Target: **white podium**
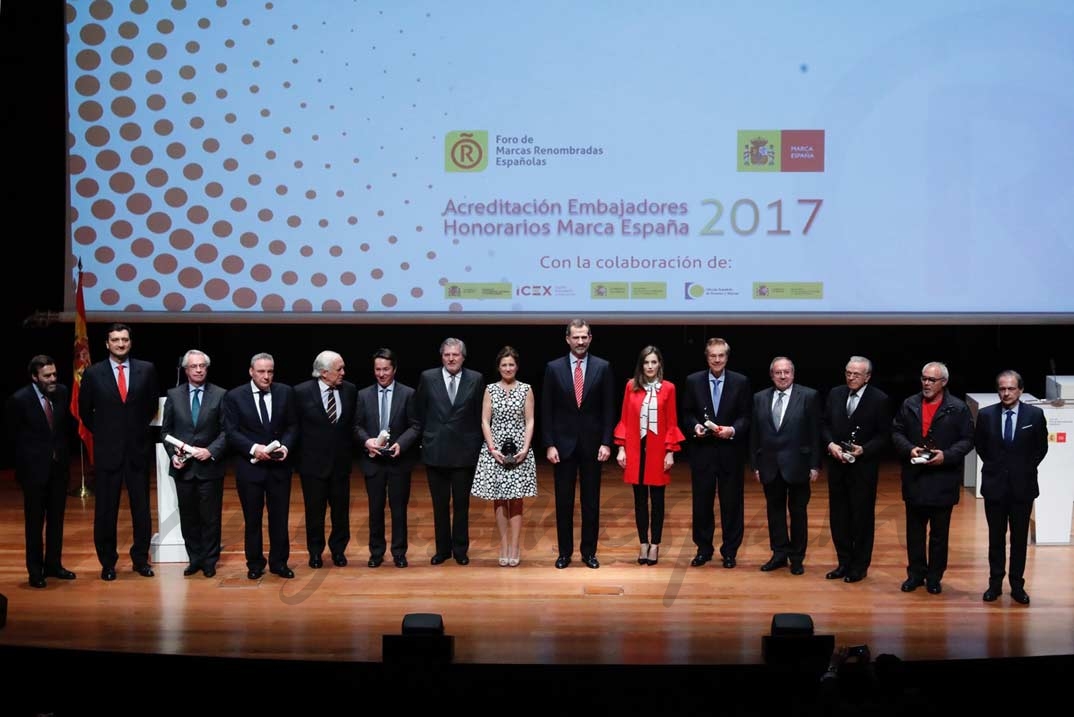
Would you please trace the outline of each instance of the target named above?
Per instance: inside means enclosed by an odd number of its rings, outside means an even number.
[[[1031,535],[1036,545],[1071,545],[1072,512],[1074,514],[1074,402],[1061,400],[1038,402],[1038,406],[1044,411],[1048,426],[1048,453],[1038,468],[1039,496],[1035,502],[1031,526]],[[1074,387],[1074,377],[1063,377],[1070,378]]]
[[[150,555],[152,563],[185,563],[189,561],[181,531],[177,497],[174,479],[169,475],[170,460],[162,442],[158,442],[155,446],[157,489],[157,505],[158,529],[151,539]],[[158,411],[150,425],[159,427],[161,423],[165,396],[159,399]]]
[[[967,455],[964,464],[964,487],[973,489],[977,498],[983,497],[980,491],[981,483],[981,463],[974,449]],[[980,410],[988,406],[999,402],[998,394],[994,392],[989,393],[970,393],[966,395],[966,402],[974,422],[976,424],[978,414]],[[1022,398],[1023,402],[1035,402],[1039,399],[1028,393],[1023,393]]]
[[[1064,376],[1050,375],[1046,377],[1045,392],[1045,398],[1049,400],[1058,399],[1063,399],[1074,400],[1074,376]]]

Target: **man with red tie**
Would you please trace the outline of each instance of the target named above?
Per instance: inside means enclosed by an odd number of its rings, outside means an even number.
[[[150,469],[154,464],[150,424],[157,411],[159,393],[157,375],[154,364],[130,357],[132,344],[131,327],[122,323],[115,323],[108,327],[106,345],[109,356],[86,369],[83,375],[79,397],[79,414],[84,425],[92,432],[94,440],[95,480],[94,544],[102,569],[101,580],[111,581],[116,579],[118,512],[122,487],[127,488],[133,527],[133,542],[130,553],[134,571],[145,578],[154,576],[149,560],[151,534],[150,489]]]
[[[609,362],[588,353],[592,337],[588,322],[576,318],[567,326],[566,341],[570,349],[570,354],[547,363],[542,388],[542,436],[548,461],[553,464],[558,548],[557,569],[566,568],[571,562],[574,546],[574,514],[576,481],[581,490],[581,558],[586,567],[599,568],[596,552],[599,528],[600,478],[603,464],[609,459],[619,411]]]

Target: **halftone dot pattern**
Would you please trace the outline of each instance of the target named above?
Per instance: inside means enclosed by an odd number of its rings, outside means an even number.
[[[330,312],[443,311],[439,292],[430,292],[410,270],[419,256],[432,263],[443,262],[406,215],[388,209],[401,206],[439,213],[439,207],[421,206],[421,192],[443,173],[439,141],[405,119],[411,111],[424,111],[447,117],[447,108],[430,106],[418,77],[403,83],[398,78],[436,73],[420,64],[421,44],[437,34],[434,14],[412,8],[375,9],[359,4],[341,13],[339,4],[316,2],[302,9],[224,0],[202,3],[92,0],[65,5],[69,59],[69,160],[72,249],[84,265],[83,286],[88,310]],[[448,273],[462,272],[463,253],[451,252],[461,266],[440,268]],[[367,123],[381,127],[371,135]]]

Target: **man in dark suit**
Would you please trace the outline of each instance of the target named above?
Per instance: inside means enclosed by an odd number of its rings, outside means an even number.
[[[418,444],[421,437],[421,425],[416,414],[413,389],[395,380],[397,359],[391,349],[381,348],[372,356],[375,383],[359,391],[354,440],[362,446],[359,455],[359,465],[365,477],[369,516],[369,567],[376,568],[382,564],[387,547],[385,536],[385,503],[391,508],[391,553],[395,567],[404,568],[408,566],[407,554],[408,544],[407,509],[411,487],[411,472],[417,460]]]
[[[419,422],[422,427],[421,456],[425,464],[433,507],[435,551],[430,563],[437,566],[453,555],[459,565],[468,565],[469,534],[468,519],[470,495],[480,446],[483,440],[480,421],[485,383],[479,372],[463,368],[466,352],[464,342],[455,338],[448,338],[441,344],[440,351],[442,366],[424,371],[421,376],[414,400]]]
[[[930,362],[923,367],[921,377],[922,391],[904,400],[892,422],[892,440],[901,464],[902,495],[906,513],[907,578],[901,585],[902,592],[911,592],[924,583],[930,595],[942,593],[942,579],[948,562],[948,543],[951,514],[961,495],[964,458],[973,447],[973,422],[966,404],[945,390],[950,376],[947,367],[941,362]]]
[[[829,391],[822,416],[821,437],[828,456],[829,510],[831,532],[837,556],[837,566],[824,576],[830,580],[842,579],[849,584],[865,578],[871,562],[875,529],[875,508],[881,453],[890,440],[891,416],[887,394],[869,384],[872,371],[871,360],[861,356],[852,356],[845,367],[845,384]]]
[[[997,375],[997,389],[1000,402],[982,409],[977,416],[974,444],[981,462],[981,493],[984,499],[989,536],[989,584],[981,599],[992,603],[1001,595],[1005,564],[1005,551],[1008,526],[1010,531],[1010,563],[1008,577],[1012,600],[1028,606],[1030,598],[1024,587],[1024,578],[1030,518],[1034,502],[1039,493],[1037,468],[1048,452],[1048,429],[1045,414],[1039,407],[1020,402],[1025,387],[1021,375],[1013,370],[1006,370]]]
[[[295,412],[293,389],[289,386],[274,382],[274,359],[269,353],[258,353],[252,357],[249,370],[251,382],[229,390],[224,399],[224,425],[229,448],[237,454],[235,473],[236,483],[244,518],[244,547],[249,579],[258,580],[263,576],[266,564],[263,548],[262,521],[267,502],[270,547],[267,564],[271,572],[283,578],[294,578],[294,573],[287,563],[290,549],[288,526],[292,473],[290,450],[295,447],[299,435]]]
[[[159,407],[159,392],[156,370],[152,363],[130,357],[132,338],[130,326],[115,322],[107,330],[106,347],[110,357],[87,367],[82,378],[79,397],[79,414],[83,424],[93,433],[95,469],[94,541],[103,580],[111,581],[116,579],[118,513],[122,488],[126,485],[133,525],[133,542],[130,552],[134,571],[144,577],[154,577],[149,561],[151,535],[150,488],[150,469],[155,465],[150,425]]]
[[[353,437],[357,389],[354,384],[345,380],[345,364],[341,355],[333,351],[322,351],[315,358],[313,365],[313,379],[294,386],[299,433],[298,466],[303,492],[306,528],[306,540],[310,568],[318,569],[323,566],[322,554],[325,547],[325,512],[330,509],[331,529],[327,543],[334,565],[341,568],[347,564],[345,552],[350,539],[350,477],[353,461]]]
[[[57,382],[57,369],[53,358],[39,354],[31,359],[28,368],[31,383],[15,391],[8,399],[5,406],[5,435],[15,455],[15,477],[23,491],[26,563],[30,585],[35,588],[46,588],[46,576],[67,580],[75,579],[76,575],[62,566],[63,527],[69,471],[67,432],[70,418],[67,387]]]
[[[804,560],[808,538],[807,506],[811,493],[811,485],[818,477],[821,460],[820,445],[820,397],[814,389],[794,383],[795,371],[793,363],[787,357],[776,357],[769,366],[773,387],[758,391],[754,396],[750,434],[750,457],[755,476],[763,485],[766,502],[768,526],[772,556],[760,569],[766,572],[790,565],[792,575],[804,574]],[[788,511],[790,519],[790,533],[788,537],[787,520]]]
[[[752,393],[747,376],[727,369],[730,347],[723,338],[711,338],[706,342],[705,355],[708,369],[690,374],[687,378],[680,406],[680,425],[690,438],[687,454],[691,470],[692,508],[692,537],[698,551],[690,563],[697,568],[713,558],[715,527],[714,502],[719,495],[722,536],[720,551],[724,568],[733,568],[737,565],[736,556],[744,536],[744,492],[743,467],[752,410]]]
[[[188,350],[180,362],[188,380],[167,391],[161,425],[161,437],[170,436],[183,443],[178,447],[164,439],[164,445],[171,462],[169,473],[175,482],[181,529],[184,538],[189,564],[184,570],[184,576],[195,575],[200,569],[208,579],[214,577],[221,552],[221,532],[223,487],[225,472],[226,437],[224,431],[222,405],[226,390],[206,381],[211,359],[201,350]]]
[[[600,568],[596,553],[599,528],[601,466],[609,459],[620,406],[616,405],[613,379],[608,362],[589,353],[592,336],[590,326],[583,319],[575,319],[566,328],[566,341],[571,350],[568,356],[552,360],[546,366],[542,388],[541,412],[542,436],[548,461],[553,464],[558,550],[556,569],[564,569],[571,563],[574,547],[574,519],[576,482],[581,485],[581,555],[583,563],[590,568]]]

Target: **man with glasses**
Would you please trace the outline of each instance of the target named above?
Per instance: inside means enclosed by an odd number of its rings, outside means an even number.
[[[169,473],[175,482],[181,528],[188,557],[188,564],[182,573],[189,578],[201,570],[207,579],[214,577],[221,552],[221,527],[226,445],[222,406],[226,390],[206,380],[211,360],[203,351],[191,349],[184,354],[180,364],[188,380],[167,391],[162,417],[161,436],[170,436],[182,443],[179,447],[165,440],[164,445],[170,460]]]
[[[838,561],[836,567],[824,576],[830,580],[842,579],[846,583],[860,582],[866,576],[872,555],[875,525],[875,506],[881,454],[890,438],[891,418],[888,397],[883,391],[870,385],[872,366],[870,359],[853,355],[845,367],[845,385],[834,387],[829,394],[822,415],[821,437],[828,456],[828,472],[830,527]]]
[[[941,582],[948,561],[948,542],[951,514],[961,495],[964,458],[973,447],[973,425],[968,406],[945,390],[949,377],[948,368],[941,362],[929,362],[923,367],[921,375],[921,392],[908,397],[902,404],[892,423],[892,440],[902,466],[902,492],[906,512],[907,578],[901,585],[902,592],[911,592],[924,584],[931,595],[943,592]]]

